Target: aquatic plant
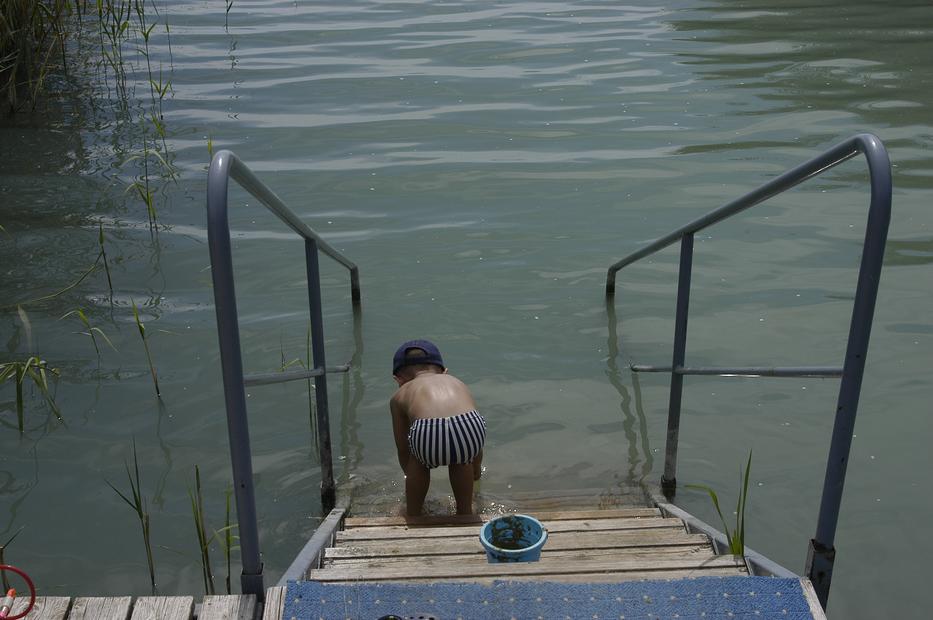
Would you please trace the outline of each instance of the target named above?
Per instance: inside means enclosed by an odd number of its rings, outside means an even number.
[[[188,491],[197,535],[205,594],[215,594],[214,580],[209,551],[214,535],[207,536],[207,526],[204,515],[204,509],[199,466],[195,465],[195,488],[193,492],[189,487]]]
[[[8,547],[23,530],[26,526],[21,526],[7,541],[0,546],[0,565],[6,565],[5,552]],[[3,591],[5,592],[10,591],[11,585],[8,579],[8,575],[6,571],[3,571],[2,576],[2,583]]]
[[[85,327],[87,331],[79,333],[90,337],[96,352],[99,363],[101,357],[100,350],[95,334],[99,335],[115,352],[117,350],[109,338],[99,327],[92,326],[86,314],[80,307],[63,315],[60,320],[64,319],[70,316],[76,316]]]
[[[71,14],[81,15],[81,0],[3,0],[0,4],[0,94],[6,97],[8,112],[13,112],[29,102],[34,105],[53,63],[57,62],[55,52],[60,49],[62,67],[65,68],[65,40],[68,34],[66,23]]]
[[[28,378],[42,395],[51,410],[58,420],[64,423],[61,413],[50,390],[48,379],[49,374],[60,376],[59,370],[48,366],[47,362],[35,356],[31,356],[24,360],[0,363],[0,384],[11,381],[15,384],[17,421],[18,430],[22,434],[24,430],[24,385]]]
[[[102,258],[103,263],[107,279],[110,299],[112,307],[113,301],[113,285],[107,256],[104,243],[104,236],[102,223],[99,223],[99,232],[98,236],[99,252],[99,258]]]
[[[749,475],[752,456],[752,451],[750,450],[746,466],[743,474],[741,467],[739,472],[741,485],[735,512],[736,518],[735,529],[731,532],[722,513],[718,497],[715,491],[708,485],[690,484],[684,486],[688,488],[707,492],[721,520],[731,553],[738,558],[744,556],[745,542],[745,515],[747,504],[749,481]]]
[[[237,526],[231,523],[231,501],[233,494],[233,488],[228,486],[225,492],[225,525],[223,529],[215,533],[224,553],[226,569],[225,580],[225,586],[227,595],[232,594],[231,581],[231,558],[234,547],[234,540],[239,538],[233,535],[233,531]]]
[[[189,486],[188,492],[198,541],[199,562],[202,569],[202,576],[206,594],[215,594],[214,575],[210,555],[210,547],[216,541],[222,549],[224,556],[226,571],[224,583],[227,595],[232,593],[231,583],[232,551],[237,548],[233,542],[239,538],[232,533],[237,526],[231,523],[231,501],[233,493],[232,487],[228,487],[225,493],[225,522],[224,527],[218,530],[214,530],[208,535],[208,526],[205,516],[201,481],[199,467],[195,465],[195,486],[193,491]]]
[[[152,593],[154,596],[157,590],[151,540],[151,526],[150,515],[147,510],[146,502],[141,493],[141,480],[139,470],[136,445],[134,438],[133,443],[134,470],[131,474],[128,463],[124,462],[130,486],[132,500],[108,481],[105,482],[134,510],[140,523],[144,545],[146,553]]]
[[[143,343],[151,375],[157,396],[157,397],[161,398],[161,394],[159,386],[157,373],[153,363],[146,334],[146,329],[144,324],[141,320],[135,301],[132,301],[132,308],[135,321]]]

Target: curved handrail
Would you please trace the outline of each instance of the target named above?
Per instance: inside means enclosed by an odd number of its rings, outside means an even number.
[[[255,175],[234,153],[228,150],[220,150],[213,156],[208,175],[208,209],[209,227],[211,219],[215,219],[226,228],[227,191],[228,179],[233,178],[247,191],[257,198],[265,206],[295,232],[307,241],[311,240],[315,241],[319,250],[349,270],[351,281],[351,297],[354,305],[359,305],[361,300],[358,267],[325,241],[303,222],[264,184]],[[211,202],[211,196],[216,196],[217,200]]]
[[[633,370],[670,371],[671,377],[665,467],[661,482],[665,494],[672,495],[676,487],[676,468],[683,376],[687,374],[754,374],[776,376],[814,376],[841,376],[841,380],[820,505],[816,534],[809,544],[806,573],[813,583],[821,604],[826,606],[836,551],[834,541],[868,347],[891,211],[892,185],[890,160],[882,141],[872,134],[858,134],[838,144],[747,194],[695,220],[611,265],[607,273],[606,290],[607,302],[613,305],[616,273],[625,266],[680,241],[681,247],[672,363],[670,367],[632,366]],[[761,368],[689,368],[685,366],[685,354],[694,233],[766,200],[860,154],[864,154],[869,169],[871,196],[844,361],[841,369],[806,367],[773,369]]]
[[[788,171],[753,191],[695,220],[618,261],[609,267],[607,275],[606,294],[611,297],[615,291],[616,273],[626,266],[673,244],[687,234],[694,233],[768,199],[856,156],[861,152],[865,154],[870,172],[872,194],[869,218],[873,212],[889,221],[890,215],[891,175],[889,158],[881,140],[872,134],[865,133],[856,135],[838,144],[816,157]],[[887,194],[886,204],[883,198]]]

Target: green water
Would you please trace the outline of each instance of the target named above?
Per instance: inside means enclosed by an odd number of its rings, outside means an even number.
[[[201,580],[188,493],[200,466],[209,522],[221,528],[230,470],[205,228],[207,143],[236,152],[307,223],[360,266],[363,300],[360,365],[330,381],[336,471],[369,500],[394,505],[402,494],[388,411],[391,353],[405,338],[428,337],[439,343],[451,371],[470,385],[490,427],[482,491],[491,496],[592,487],[610,495],[660,478],[669,378],[629,373],[628,363],[669,364],[677,261],[675,247],[620,273],[614,326],[603,301],[605,270],[613,261],[857,132],[870,131],[886,142],[894,167],[894,211],[836,544],[838,555],[829,611],[838,618],[920,617],[926,555],[933,550],[924,525],[931,512],[930,449],[933,234],[930,215],[933,127],[927,107],[933,91],[933,10],[924,2],[672,2],[662,6],[542,2],[235,2],[225,31],[223,3],[169,0],[158,7],[171,24],[171,57],[164,29],[153,34],[151,55],[174,84],[163,110],[178,182],[158,185],[159,233],[151,236],[144,207],[123,191],[139,168],[123,163],[139,145],[132,113],[114,112],[106,89],[70,75],[65,96],[0,125],[0,246],[3,360],[39,353],[63,373],[55,392],[66,426],[51,420],[37,393],[27,394],[26,434],[18,436],[12,386],[0,387],[0,543],[23,527],[6,558],[32,573],[46,594],[146,594],[149,580],[137,521],[106,481],[128,491],[124,466],[135,438],[150,512],[160,592],[199,593]],[[694,365],[839,365],[842,357],[868,203],[864,163],[859,159],[697,236],[687,360]],[[834,380],[695,378],[686,380],[678,480],[711,485],[731,504],[749,448],[754,448],[747,544],[799,572],[815,526],[838,383]],[[311,443],[306,386],[301,383],[248,389],[258,509],[267,583],[274,583],[319,521],[319,476]],[[237,189],[231,214],[243,350],[248,371],[269,371],[305,354],[307,313],[302,244]],[[357,353],[346,272],[323,260],[327,363],[343,363]],[[103,221],[115,292],[112,308],[102,271],[52,300],[26,304],[30,334],[12,306],[61,289],[76,280],[97,257],[97,221]],[[82,306],[118,349],[102,346],[100,363],[79,322],[61,315]],[[140,306],[163,393],[157,401],[130,304]],[[705,493],[683,491],[677,502],[710,523],[718,521]],[[131,53],[130,89],[143,101],[148,89],[138,55]],[[447,482],[436,476],[432,506],[446,506]]]

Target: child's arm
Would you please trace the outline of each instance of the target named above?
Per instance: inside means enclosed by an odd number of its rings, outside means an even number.
[[[407,467],[408,462],[411,456],[408,445],[408,433],[410,428],[411,422],[407,415],[402,409],[401,405],[393,398],[390,402],[390,408],[392,416],[393,430],[396,445],[399,465],[404,473]]]

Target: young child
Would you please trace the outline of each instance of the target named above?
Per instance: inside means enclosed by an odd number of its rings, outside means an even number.
[[[411,516],[421,515],[430,482],[430,470],[439,466],[447,466],[450,483],[456,500],[457,514],[472,514],[473,483],[480,478],[485,434],[485,420],[477,412],[473,397],[465,384],[448,373],[440,353],[434,344],[426,340],[412,340],[402,344],[395,353],[393,361],[393,376],[399,387],[389,402],[399,463],[405,475],[407,513]]]

